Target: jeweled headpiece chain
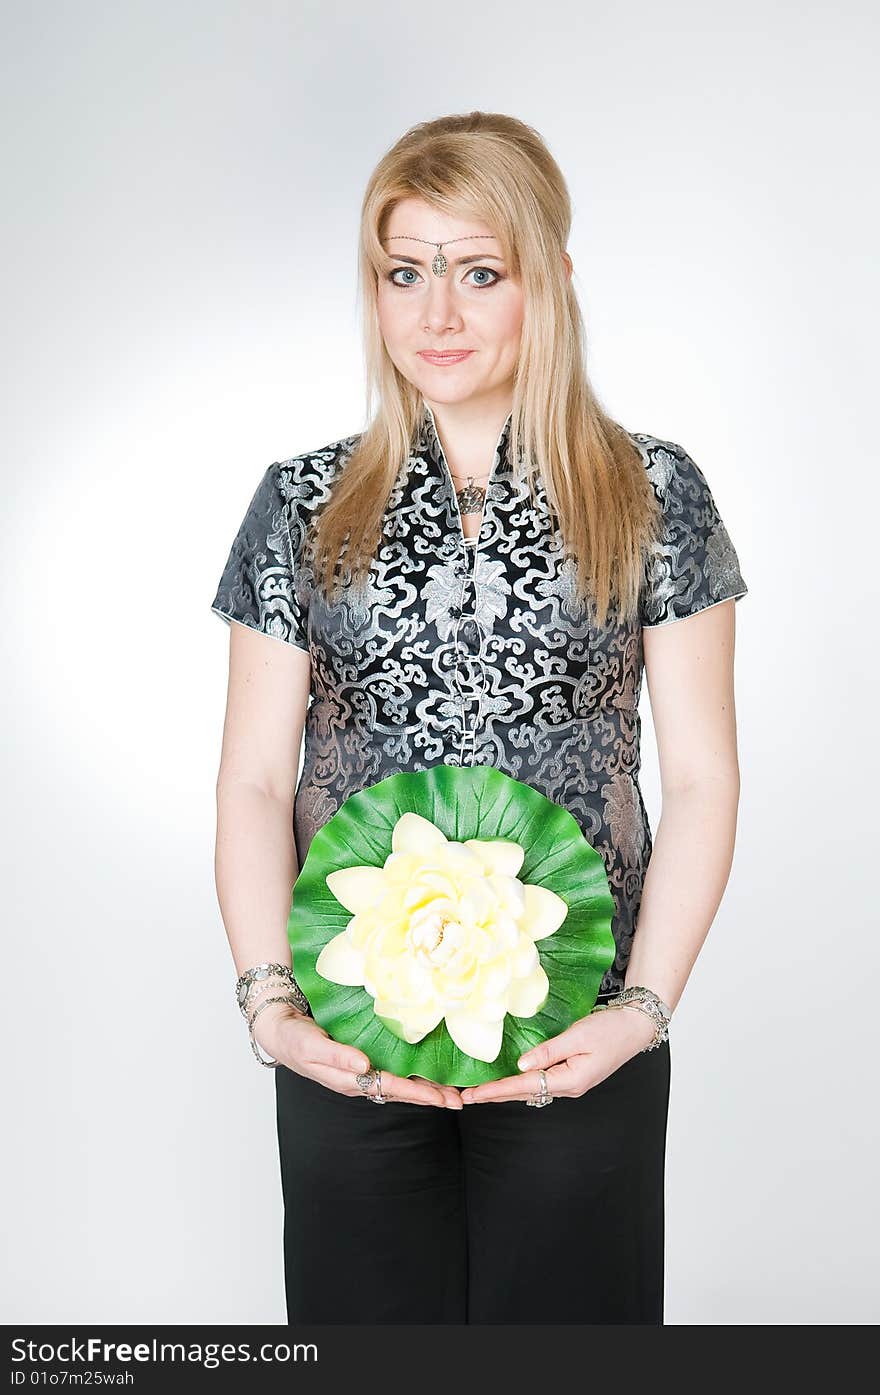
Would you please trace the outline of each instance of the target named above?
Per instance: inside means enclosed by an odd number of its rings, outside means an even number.
[[[445,245],[451,245],[451,243],[463,240],[475,240],[479,238],[487,238],[491,239],[494,235],[470,235],[442,242],[437,242],[408,235],[395,235],[384,240],[394,240],[398,238],[406,237],[410,240],[416,240],[436,247],[437,251],[431,263],[431,269],[437,277],[445,275],[448,269],[448,262],[441,249]]]

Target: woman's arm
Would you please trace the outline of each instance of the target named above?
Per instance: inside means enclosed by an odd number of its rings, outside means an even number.
[[[215,876],[221,911],[238,975],[257,964],[269,962],[293,966],[287,931],[292,892],[298,873],[293,826],[293,806],[310,684],[310,657],[306,650],[240,623],[230,623],[230,660],[227,705],[217,789],[217,830]],[[355,1076],[370,1067],[369,1057],[359,1048],[335,1042],[313,1019],[289,1003],[276,1003],[261,1013],[253,1034],[259,1045],[279,1063],[341,1094],[361,1095]],[[425,1106],[462,1108],[457,1090],[419,1078],[402,1078],[382,1070],[383,1091],[388,1099]]]
[[[293,805],[310,683],[310,658],[307,651],[234,621],[230,626],[229,679],[221,758],[216,788],[217,814],[215,877],[219,904],[238,975],[261,961],[292,965],[287,930],[292,889],[298,874],[293,829]]]
[[[662,809],[646,876],[625,983],[652,988],[672,1009],[676,1006],[713,920],[728,881],[734,850],[740,785],[734,691],[735,603],[731,598],[684,619],[643,629],[645,666],[660,763]]]

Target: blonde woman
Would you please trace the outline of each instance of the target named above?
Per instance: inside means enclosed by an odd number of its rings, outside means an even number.
[[[569,195],[562,174],[538,133],[512,117],[479,112],[420,123],[380,160],[363,197],[360,256],[370,420],[364,430],[267,466],[245,513],[212,605],[231,624],[228,699],[218,782],[217,889],[255,1054],[275,1071],[287,1309],[291,1323],[663,1323],[664,1169],[670,1066],[668,1024],[717,909],[732,865],[739,791],[734,695],[734,601],[747,593],[735,551],[702,471],[679,444],[624,429],[603,411],[586,377],[583,324],[571,279]],[[603,858],[614,899],[615,958],[601,985],[596,1011],[530,1051],[519,1076],[464,1090],[375,1071],[362,1050],[333,1041],[315,1022],[293,976],[286,930],[292,888],[315,833],[351,794],[397,772],[441,764],[491,764],[566,807]],[[646,671],[662,771],[662,815],[653,841],[638,784],[642,669]]]

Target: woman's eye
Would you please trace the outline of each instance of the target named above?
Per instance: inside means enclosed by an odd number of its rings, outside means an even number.
[[[472,267],[467,274],[483,277],[488,276],[494,279],[488,280],[478,280],[471,283],[479,288],[493,286],[500,278],[497,272],[487,267]],[[398,276],[412,276],[418,278],[417,274],[413,268],[409,267],[393,268],[387,275],[387,279],[394,285],[403,286],[411,286],[417,283],[412,280],[398,280]]]
[[[414,282],[402,282],[395,279],[401,273],[416,275],[412,268],[406,267],[394,269],[389,273],[387,279],[397,285],[410,285]]]
[[[491,281],[481,281],[474,283],[479,286],[489,286],[494,284],[499,278],[498,273],[487,267],[473,267],[470,273],[483,275],[487,274],[495,279]]]

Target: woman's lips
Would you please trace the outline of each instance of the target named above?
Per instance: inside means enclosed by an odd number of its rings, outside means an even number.
[[[449,365],[461,362],[470,356],[473,351],[468,350],[444,353],[435,353],[428,351],[419,351],[419,355],[427,362],[441,366]]]

